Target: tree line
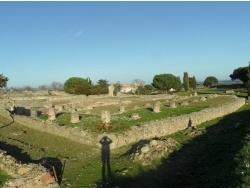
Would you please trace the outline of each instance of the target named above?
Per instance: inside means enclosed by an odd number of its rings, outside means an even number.
[[[183,79],[183,84],[181,81],[180,77],[176,76],[172,74],[165,74],[167,73],[155,75],[151,84],[146,84],[146,86],[144,81],[140,79],[136,79],[132,81],[132,84],[136,85],[137,89],[136,92],[139,94],[150,94],[155,91],[171,91],[169,90],[181,91],[183,88],[185,91],[192,90],[196,90],[198,84],[196,80],[195,76],[189,77],[187,72],[184,72]],[[109,91],[108,87],[110,85],[106,79],[100,79],[95,85],[90,78],[71,77],[63,84],[59,82],[53,82],[49,85],[42,85],[37,88],[40,90],[63,90],[68,93],[72,94],[97,95],[103,94],[107,94]],[[234,70],[232,74],[229,75],[232,81],[237,80],[241,80],[244,86],[247,90],[250,97],[250,61],[248,66],[244,67],[240,67]],[[204,86],[209,87],[213,85],[218,83],[218,79],[213,76],[207,76],[203,83]],[[8,78],[2,74],[0,74],[0,88],[7,87]],[[121,90],[121,85],[118,81],[117,83],[113,84],[115,88],[114,93],[115,94]],[[13,88],[19,90],[33,90],[35,89],[29,86],[25,86],[21,88]]]

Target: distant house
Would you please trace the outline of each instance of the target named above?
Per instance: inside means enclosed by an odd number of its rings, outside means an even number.
[[[121,88],[120,92],[123,93],[133,92],[134,93],[137,89],[138,87],[134,84],[124,84],[120,86],[122,87]]]

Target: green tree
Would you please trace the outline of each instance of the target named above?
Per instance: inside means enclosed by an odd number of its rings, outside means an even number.
[[[1,73],[0,75],[0,88],[8,86],[7,85],[7,83],[9,79],[3,75]]]
[[[141,85],[137,86],[137,88],[136,92],[141,95],[150,95],[154,89],[154,87],[152,85],[148,84],[144,85],[145,86]]]
[[[191,79],[191,87],[194,89],[192,90],[196,90],[197,86],[197,82],[195,77],[194,75]]]
[[[103,88],[108,88],[109,85],[107,80],[105,79],[102,79],[98,80],[97,84]]]
[[[121,91],[121,84],[118,80],[117,83],[113,84],[114,86],[114,95],[118,94],[116,93],[119,92]]]
[[[153,91],[154,89],[154,87],[152,85],[148,84],[147,83],[144,87],[146,90]]]
[[[65,92],[72,94],[83,94],[87,95],[89,94],[89,90],[90,84],[88,80],[83,78],[76,77],[72,77],[68,79],[64,84],[64,88]]]
[[[174,85],[175,85],[174,89],[178,91],[180,91],[182,88],[181,80],[180,77],[176,77],[176,79]]]
[[[204,81],[203,85],[206,86],[210,87],[211,86],[214,84],[218,83],[218,79],[216,77],[212,76],[208,76]]]
[[[109,87],[108,81],[105,79],[101,79],[97,82],[100,93],[101,94],[107,94],[109,91],[108,87]]]
[[[160,90],[170,90],[172,88],[178,91],[181,90],[182,86],[181,87],[181,82],[180,78],[175,76],[172,74],[159,74],[154,76],[152,85],[156,88]]]
[[[231,75],[230,73],[230,77],[232,81],[236,80],[240,80],[245,84],[247,83],[248,79],[247,72],[248,74],[248,67],[240,67],[236,69],[235,69]]]
[[[77,85],[74,89],[74,94],[80,95],[81,94],[88,95],[92,94],[90,92],[90,86],[86,85]]]
[[[86,80],[88,81],[89,85],[92,85],[92,80],[88,77]]]
[[[189,89],[189,80],[188,73],[186,72],[184,72],[183,81],[183,83],[185,91],[188,91]]]

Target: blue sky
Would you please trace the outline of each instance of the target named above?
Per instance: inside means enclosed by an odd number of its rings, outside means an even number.
[[[9,78],[8,87],[14,87],[48,85],[54,81],[63,83],[70,77],[90,78],[95,83],[100,79],[106,79],[111,83],[119,82],[123,84],[130,83],[135,79],[141,79],[150,84],[156,74],[170,73],[183,79],[183,73],[187,72],[190,77],[195,76],[198,81],[203,81],[208,76],[214,76],[221,80],[227,80],[235,68],[249,65],[250,57],[250,2],[0,2],[0,72]]]

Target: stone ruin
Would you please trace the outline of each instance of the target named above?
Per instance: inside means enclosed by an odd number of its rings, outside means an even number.
[[[206,101],[206,97],[202,96],[202,98],[201,96],[199,100],[202,101]]]
[[[176,108],[176,106],[175,101],[170,101],[169,107],[172,108]]]
[[[155,113],[159,113],[160,111],[160,102],[155,102],[153,106],[153,112]]]
[[[140,117],[138,113],[132,113],[131,115],[131,119],[134,120],[140,119]]]
[[[186,106],[190,104],[186,101],[184,101],[180,103],[180,105],[185,106]]]
[[[121,113],[125,112],[125,104],[124,103],[120,103],[119,108],[120,106],[119,112]]]
[[[7,155],[5,151],[0,150],[0,169],[4,171],[9,175],[13,177],[5,182],[3,186],[3,188],[59,188],[59,184],[56,181],[54,176],[52,175],[53,173],[40,164],[32,164],[34,163],[24,164],[19,162],[13,157],[9,155]]]
[[[80,120],[79,115],[77,111],[75,111],[71,113],[71,119],[70,123],[78,123]]]
[[[187,136],[194,136],[201,135],[203,133],[202,130],[201,130],[194,126],[190,125],[190,127],[189,125],[187,129],[186,127],[186,129],[182,131],[182,135],[183,134]]]
[[[138,162],[142,164],[143,165],[150,165],[152,161],[153,160],[161,157],[173,151],[173,148],[177,146],[178,142],[176,141],[172,138],[169,138],[161,140],[157,140],[155,139],[151,140],[149,144],[145,144],[144,146],[140,148],[139,145],[136,151],[130,155],[130,160],[131,158],[134,162]]]
[[[38,114],[37,109],[31,109],[30,112],[31,117],[36,118]]]
[[[109,96],[113,96],[112,97],[115,95],[113,94],[114,90],[115,89],[113,84],[112,84],[108,87],[109,91]]]
[[[55,109],[56,108],[52,107],[48,109],[48,120],[51,120],[52,121],[56,119],[56,114]]]
[[[110,111],[106,110],[103,110],[101,113],[101,120],[102,124],[107,125],[111,122],[111,120]]]
[[[225,93],[227,94],[231,94],[231,95],[235,94],[235,91],[233,90],[226,90]]]

